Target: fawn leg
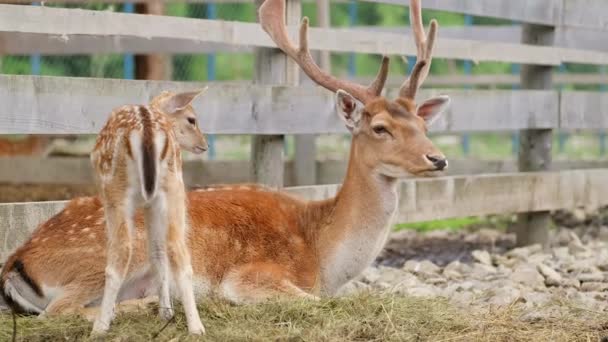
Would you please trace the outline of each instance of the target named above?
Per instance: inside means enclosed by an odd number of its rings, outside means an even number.
[[[113,317],[114,308],[118,293],[126,275],[132,252],[132,213],[126,212],[126,199],[122,203],[116,204],[105,205],[106,224],[107,236],[107,262],[105,272],[105,286],[99,314],[96,319],[93,326],[93,333],[102,333],[108,330],[110,324]]]
[[[191,334],[203,334],[205,330],[200,318],[196,305],[193,288],[193,272],[191,264],[191,259],[188,247],[186,243],[186,235],[187,227],[185,217],[185,205],[181,201],[182,205],[177,205],[171,211],[171,215],[168,238],[168,247],[172,270],[177,288],[184,308],[187,321],[188,329]]]
[[[171,301],[170,292],[170,280],[169,265],[167,253],[167,243],[168,217],[166,197],[159,193],[155,198],[149,207],[145,208],[145,221],[148,238],[148,249],[150,264],[157,276],[160,283],[159,288],[159,311],[161,318],[168,320],[172,318],[174,314]]]

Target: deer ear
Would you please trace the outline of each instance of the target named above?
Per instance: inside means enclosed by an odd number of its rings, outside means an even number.
[[[362,112],[362,105],[351,95],[347,92],[343,90],[339,89],[336,93],[336,100],[337,112],[339,116],[351,132],[358,127],[361,120]]]
[[[417,114],[421,117],[426,121],[427,125],[431,125],[450,104],[450,97],[443,95],[427,100],[423,103],[417,108]]]
[[[182,110],[191,104],[195,99],[206,91],[208,87],[199,90],[187,92],[179,93],[173,95],[166,99],[162,105],[163,111],[166,113],[171,114],[176,112]]]

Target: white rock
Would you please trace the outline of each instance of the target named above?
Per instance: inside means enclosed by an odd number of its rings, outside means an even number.
[[[580,289],[581,285],[580,281],[576,279],[568,278],[564,278],[563,277],[561,286],[566,287],[570,287],[578,289]]]
[[[497,269],[494,267],[489,265],[478,263],[474,263],[472,269],[470,273],[470,277],[474,279],[482,280],[486,280],[489,278],[493,278],[496,274],[497,276]]]
[[[538,270],[545,278],[545,284],[548,286],[560,286],[562,283],[563,279],[561,275],[556,271],[548,266],[547,266],[543,264],[538,264],[537,266]]]
[[[379,269],[380,276],[374,282],[382,283],[386,283],[392,286],[400,285],[401,286],[413,286],[419,284],[420,282],[415,275],[409,273],[399,269],[390,267],[383,267]]]
[[[532,292],[527,291],[522,294],[522,296],[526,302],[526,306],[530,308],[535,307],[546,305],[551,299],[552,298],[551,294],[543,292],[532,291]]]
[[[442,292],[437,287],[430,285],[432,286],[420,286],[408,288],[403,290],[404,291],[398,291],[408,295],[416,297],[420,297],[431,298],[440,296],[440,292]]]
[[[545,279],[538,271],[536,267],[530,264],[524,264],[517,266],[514,270],[514,272],[510,275],[510,279],[518,283],[535,288],[545,288]]]
[[[427,278],[425,282],[430,284],[437,285],[446,284],[447,282],[448,281],[444,278],[440,277],[436,277],[432,278]]]
[[[373,267],[367,267],[369,268],[365,269],[360,278],[363,282],[370,283],[370,284],[375,282],[379,280],[381,276],[381,271],[379,268]]]
[[[569,232],[571,239],[571,240],[568,244],[569,251],[571,254],[575,254],[587,252],[588,250],[583,244],[578,236],[573,232]]]
[[[501,255],[496,255],[495,254],[494,259],[497,265],[502,266],[500,265],[510,268],[512,268],[522,260],[515,258],[511,258]]]
[[[577,275],[577,279],[582,282],[604,282],[605,280],[604,274],[599,272],[594,272],[592,273],[584,273]]]
[[[458,261],[453,261],[446,266],[443,270],[443,275],[449,279],[456,280],[461,279],[467,274],[471,272],[471,267]]]
[[[487,251],[483,250],[474,250],[472,253],[473,258],[479,262],[486,265],[492,265],[492,260],[490,255]]]
[[[598,231],[598,235],[597,237],[600,241],[607,242],[608,242],[608,226],[601,226]]]
[[[421,275],[427,277],[431,277],[436,275],[442,270],[432,262],[427,260],[420,261],[420,262],[412,260],[408,260],[403,267],[403,270],[413,273]]]
[[[586,282],[581,285],[581,290],[586,292],[593,291],[608,291],[608,283],[598,282]]]
[[[568,261],[572,259],[572,257],[570,254],[568,247],[559,247],[553,249],[553,254],[555,258],[560,259],[566,261]]]
[[[513,287],[502,287],[491,291],[490,295],[487,301],[489,305],[498,306],[506,306],[510,305],[515,302],[519,301],[521,298],[521,291]]]
[[[539,252],[542,250],[542,246],[539,244],[535,244],[528,246],[515,248],[506,253],[507,256],[515,258],[524,259],[535,253]]]

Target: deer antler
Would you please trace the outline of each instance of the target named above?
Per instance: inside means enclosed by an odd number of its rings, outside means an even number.
[[[410,0],[410,19],[417,49],[417,60],[409,78],[403,83],[400,89],[399,96],[414,100],[417,91],[428,75],[431,64],[433,48],[435,40],[437,34],[438,24],[435,19],[431,20],[428,36],[425,33],[423,25],[420,0]]]
[[[301,21],[299,47],[292,42],[288,35],[285,24],[285,4],[284,0],[267,0],[259,7],[259,19],[262,27],[269,35],[278,47],[299,65],[302,70],[315,82],[325,88],[333,92],[341,89],[346,91],[363,103],[367,103],[380,95],[385,84],[388,72],[389,58],[384,55],[380,69],[374,81],[367,87],[351,82],[340,80],[325,72],[318,67],[311,55],[308,46],[308,30],[309,22],[306,16]]]

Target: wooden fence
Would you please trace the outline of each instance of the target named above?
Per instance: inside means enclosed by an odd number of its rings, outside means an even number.
[[[563,63],[606,65],[608,61],[608,45],[570,37],[596,37],[600,42],[606,40],[608,4],[600,0],[491,0],[443,1],[425,0],[422,7],[483,16],[497,17],[521,22],[518,40],[477,40],[478,32],[439,36],[435,56],[439,58],[522,63],[521,90],[425,90],[421,97],[441,92],[449,94],[453,101],[448,114],[431,128],[434,132],[520,131],[522,139],[518,165],[501,162],[466,168],[439,179],[406,180],[402,185],[399,222],[501,213],[523,213],[518,238],[521,243],[543,241],[549,210],[579,206],[594,207],[608,204],[608,169],[602,163],[582,164],[564,163],[552,165],[550,157],[551,130],[598,130],[608,128],[608,95],[597,92],[555,91],[551,79],[553,68]],[[257,24],[16,5],[0,5],[0,51],[4,54],[42,53],[154,52],[163,53],[204,53],[212,51],[254,51],[256,58],[256,84],[215,82],[195,106],[207,133],[255,134],[250,165],[215,162],[205,166],[197,173],[195,164],[186,166],[186,179],[190,184],[205,183],[207,177],[217,182],[251,180],[278,186],[295,183],[293,174],[302,169],[283,161],[283,134],[347,133],[334,113],[333,95],[317,87],[300,84],[296,66],[275,49],[272,42]],[[163,89],[191,89],[201,85],[192,83],[3,75],[0,80],[0,134],[98,133],[112,107],[128,103],[143,103]],[[310,47],[314,50],[396,55],[414,55],[416,51],[412,37],[404,33],[370,29],[311,28]],[[37,224],[59,210],[64,202],[0,204],[0,255],[5,255],[23,240]],[[49,160],[44,161],[27,159],[0,160],[0,182],[33,180],[36,174],[13,170],[55,169],[37,178],[42,182],[53,180],[53,173],[64,168],[75,170],[82,161]],[[312,163],[303,172],[317,172],[325,182],[338,182],[345,164],[338,162]],[[323,198],[336,193],[337,185],[316,185],[286,189],[308,198]],[[287,22],[293,35],[300,17],[300,1],[288,0]],[[57,174],[55,181],[67,178],[88,183],[87,166],[80,165],[77,178]],[[377,0],[385,3],[404,4],[402,0]],[[474,170],[484,174],[464,174]],[[394,95],[394,89],[388,89],[387,95]],[[219,170],[231,170],[219,176]]]

